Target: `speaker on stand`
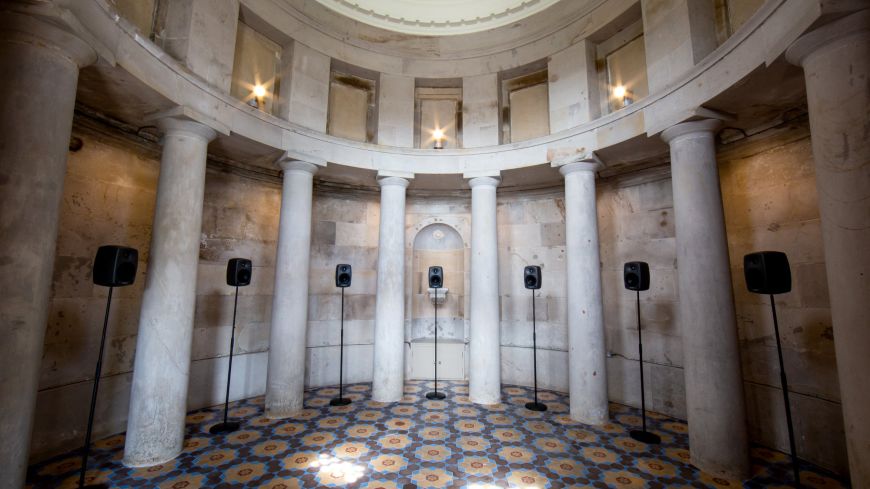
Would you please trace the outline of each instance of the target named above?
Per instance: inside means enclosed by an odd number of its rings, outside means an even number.
[[[641,442],[649,444],[658,444],[662,441],[659,436],[647,430],[645,402],[645,392],[642,343],[642,330],[641,326],[639,293],[649,289],[650,283],[650,276],[649,267],[646,262],[629,262],[624,264],[624,285],[626,289],[636,291],[637,326],[638,334],[638,345],[640,374],[641,396],[642,430],[632,430],[629,435],[634,439]]]
[[[790,451],[795,487],[800,487],[799,462],[797,458],[787,379],[784,364],[775,304],[774,295],[790,292],[792,287],[790,268],[786,253],[771,251],[765,251],[748,254],[744,256],[744,275],[747,288],[750,292],[769,295],[773,320],[779,362],[781,386],[783,394],[789,441]]]
[[[434,382],[434,391],[426,394],[426,398],[432,400],[439,400],[447,397],[443,392],[438,392],[437,385],[438,351],[437,336],[438,338],[437,326],[438,291],[443,285],[443,269],[439,266],[430,266],[428,273],[428,282],[429,288],[433,288],[435,292],[434,309],[434,319],[435,323],[434,334],[435,377]]]
[[[336,287],[341,288],[341,317],[340,340],[340,366],[339,389],[339,397],[330,400],[330,406],[344,406],[352,403],[351,399],[343,397],[343,341],[344,329],[343,325],[344,319],[344,290],[351,285],[352,277],[352,267],[348,264],[340,264],[336,266],[335,279]]]
[[[88,419],[79,480],[79,488],[98,489],[109,488],[104,484],[91,484],[85,485],[85,478],[90,447],[98,390],[102,367],[102,363],[112,296],[114,287],[126,286],[134,283],[138,265],[138,251],[132,248],[110,245],[99,247],[94,261],[92,277],[94,284],[109,287],[101,339],[94,377],[94,381]]]
[[[228,421],[228,407],[233,357],[235,328],[238,298],[238,291],[239,287],[249,285],[252,277],[252,264],[251,260],[242,258],[234,258],[229,260],[227,268],[227,284],[235,287],[235,295],[228,368],[223,421],[213,426],[209,430],[211,434],[216,434],[232,432],[238,430],[241,425],[237,422],[232,422]]]
[[[535,296],[535,291],[541,288],[542,281],[541,266],[526,266],[524,269],[524,287],[531,290],[532,298],[533,336],[533,364],[534,386],[534,402],[525,403],[526,408],[533,411],[542,412],[548,410],[546,405],[538,402],[537,371],[536,325]]]

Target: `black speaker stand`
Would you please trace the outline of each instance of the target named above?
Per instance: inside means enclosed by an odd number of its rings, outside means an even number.
[[[784,364],[775,305],[774,294],[769,294],[770,300],[776,340],[780,371],[781,385],[784,401],[789,441],[790,451],[795,487],[800,487],[799,461],[796,455],[796,449],[791,411],[790,405],[787,379]]]
[[[438,400],[445,399],[446,395],[442,392],[438,392],[437,377],[438,362],[437,355],[438,351],[437,342],[438,333],[437,332],[437,320],[438,298],[438,288],[434,288],[435,292],[434,310],[435,315],[434,318],[435,322],[434,335],[434,352],[435,360],[434,364],[435,368],[434,391],[426,394],[426,398],[430,400]]]
[[[530,410],[540,412],[547,411],[547,405],[538,402],[537,373],[537,359],[536,336],[536,323],[535,300],[535,290],[531,288],[532,296],[532,306],[533,328],[533,365],[534,387],[534,402],[529,402],[525,404],[525,407]]]
[[[240,425],[238,422],[228,422],[228,406],[229,398],[233,356],[234,344],[234,337],[238,298],[238,293],[239,285],[235,286],[235,296],[230,348],[227,380],[224,411],[223,422],[212,426],[209,431],[212,434],[217,434],[233,432],[239,429]]]
[[[642,341],[640,310],[639,289],[636,292],[637,321],[638,327],[638,345],[640,373],[641,395],[642,430],[632,430],[629,435],[634,439],[643,443],[652,444],[658,444],[662,442],[658,435],[647,431],[645,403],[645,390],[643,364]]]
[[[352,403],[351,399],[343,397],[343,338],[344,330],[343,326],[344,316],[344,292],[345,288],[341,286],[341,317],[340,340],[340,366],[339,389],[339,397],[331,399],[330,402],[330,406],[344,406]]]
[[[109,287],[106,309],[104,320],[98,357],[95,371],[93,388],[85,439],[85,443],[83,449],[79,481],[79,488],[86,489],[108,489],[108,485],[104,484],[91,484],[85,485],[85,478],[90,447],[99,384],[101,373],[103,356],[110,310],[110,306],[114,287]]]

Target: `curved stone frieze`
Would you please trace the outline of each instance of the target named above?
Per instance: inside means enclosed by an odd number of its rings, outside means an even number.
[[[461,174],[470,172],[511,170],[547,163],[557,157],[600,150],[645,134],[653,137],[669,126],[698,114],[702,105],[738,82],[757,68],[776,59],[820,15],[814,2],[770,0],[734,35],[674,84],[626,108],[558,133],[518,143],[469,149],[437,150],[401,148],[356,142],[313,131],[265,113],[213,88],[149,41],[139,36],[130,24],[116,16],[105,0],[81,0],[66,4],[85,27],[106,45],[112,47],[119,66],[176,105],[185,106],[229,128],[232,133],[274,148],[298,152],[339,165],[372,170],[409,172],[417,174]]]
[[[463,34],[491,29],[512,23],[545,9],[560,0],[364,0],[316,0],[321,4],[346,16],[374,26],[409,34],[434,36]]]

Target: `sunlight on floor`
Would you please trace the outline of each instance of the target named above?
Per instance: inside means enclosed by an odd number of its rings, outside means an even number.
[[[364,475],[365,470],[363,466],[348,462],[327,454],[320,454],[317,460],[309,465],[314,468],[320,468],[319,474],[319,478],[329,480],[335,483],[354,483]]]

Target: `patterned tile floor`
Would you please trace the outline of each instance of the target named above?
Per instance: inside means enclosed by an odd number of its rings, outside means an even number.
[[[424,487],[505,488],[605,488],[740,487],[739,483],[716,479],[693,468],[688,463],[686,424],[660,415],[648,415],[649,428],[660,435],[664,443],[654,447],[631,440],[627,433],[640,425],[639,410],[611,403],[611,423],[600,427],[584,426],[568,418],[567,395],[542,391],[538,397],[550,407],[544,414],[524,409],[532,394],[529,388],[504,386],[504,404],[492,406],[473,405],[469,400],[467,382],[439,382],[439,387],[449,395],[445,401],[428,401],[424,396],[433,383],[413,380],[405,385],[405,396],[401,402],[387,405],[369,400],[370,384],[349,385],[344,393],[355,402],[343,407],[329,407],[329,399],[338,395],[338,388],[322,388],[306,392],[305,409],[292,419],[272,420],[263,417],[263,397],[232,403],[229,417],[243,421],[241,431],[214,437],[207,430],[222,419],[220,406],[191,412],[187,417],[187,432],[183,454],[166,464],[133,470],[122,465],[124,434],[96,441],[87,480],[119,488],[158,488],[162,489],[231,488],[282,489],[309,487],[402,488]],[[786,454],[761,448],[753,448],[753,478],[742,485],[747,488],[789,487],[790,467]],[[28,488],[76,488],[79,459],[73,452],[31,467]],[[805,487],[822,488],[842,487],[838,481],[816,469],[806,468],[801,472]]]

